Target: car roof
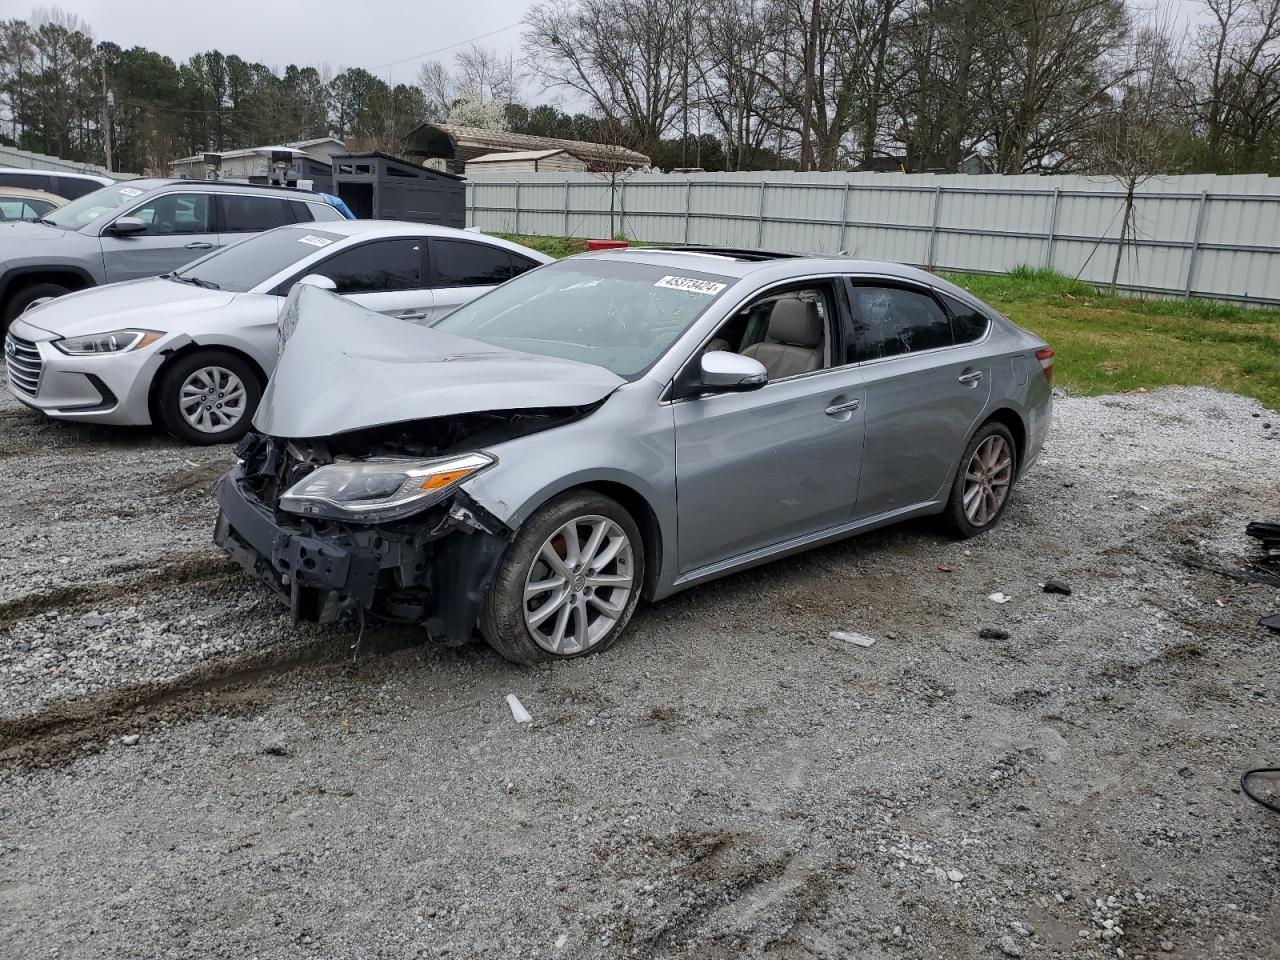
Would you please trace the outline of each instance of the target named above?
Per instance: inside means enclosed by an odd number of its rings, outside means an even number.
[[[340,220],[286,225],[276,229],[336,234],[346,237],[398,237],[406,234],[473,241],[517,251],[524,255],[532,255],[541,262],[549,262],[554,259],[514,242],[479,232],[437,225],[395,220]]]
[[[150,191],[170,187],[180,187],[186,189],[196,188],[218,192],[263,191],[311,202],[326,202],[317,192],[268,184],[262,184],[233,180],[204,180],[188,178],[138,178],[127,181],[119,181],[118,185],[142,191]]]
[[[0,185],[0,196],[11,198],[34,199],[47,201],[60,206],[67,203],[66,198],[46,191]]]
[[[878,276],[921,283],[972,302],[979,302],[971,294],[941,277],[919,268],[896,262],[823,254],[802,254],[720,247],[689,247],[676,245],[665,247],[628,247],[576,254],[575,258],[607,259],[628,262],[638,262],[669,268],[716,274],[741,279],[749,278],[762,283],[784,281],[791,276],[800,277],[823,273]]]
[[[0,174],[25,174],[55,176],[94,181],[106,186],[117,182],[108,177],[99,175],[41,168],[19,168],[9,167],[0,169]]]

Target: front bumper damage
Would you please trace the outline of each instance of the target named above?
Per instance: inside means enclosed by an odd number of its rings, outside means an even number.
[[[450,644],[466,644],[474,635],[495,569],[513,532],[459,491],[405,522],[366,525],[304,518],[272,509],[247,482],[243,463],[237,465],[217,482],[219,513],[213,541],[290,606],[294,621],[330,623],[367,614],[383,620],[423,623],[430,637]]]

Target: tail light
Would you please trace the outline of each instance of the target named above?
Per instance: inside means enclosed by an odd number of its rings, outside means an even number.
[[[1053,367],[1054,351],[1050,348],[1046,347],[1035,351],[1035,357],[1039,362],[1043,370],[1047,380],[1052,384],[1053,374]]]

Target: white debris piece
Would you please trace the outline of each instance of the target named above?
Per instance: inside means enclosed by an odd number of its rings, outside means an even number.
[[[511,710],[514,720],[518,723],[532,723],[532,718],[519,699],[513,693],[507,695],[506,700]]]
[[[947,873],[947,878],[953,883],[960,883],[965,879],[965,875],[959,870],[952,868]]]
[[[858,633],[838,631],[833,631],[828,634],[831,639],[847,642],[860,647],[869,648],[875,644],[875,639]]]
[[[999,591],[990,595],[989,599],[998,604],[1003,604],[1008,602],[1012,598]]]

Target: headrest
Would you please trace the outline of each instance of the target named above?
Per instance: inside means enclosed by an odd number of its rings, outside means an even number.
[[[815,305],[792,297],[787,297],[776,302],[771,312],[767,337],[768,341],[810,348],[818,347],[823,341],[822,323],[817,311]]]

